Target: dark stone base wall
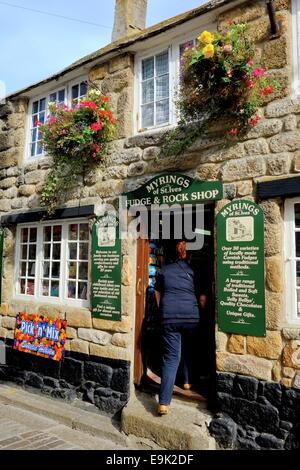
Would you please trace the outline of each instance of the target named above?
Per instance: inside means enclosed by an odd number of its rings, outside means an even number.
[[[130,369],[130,363],[123,360],[116,360],[67,352],[65,357],[60,363],[30,354],[13,350],[11,340],[6,340],[6,365],[0,365],[0,382],[9,381],[25,387],[34,387],[50,397],[59,398],[71,402],[76,398],[92,403],[104,413],[113,415],[122,409],[129,399]]]
[[[300,449],[300,389],[289,389],[275,382],[268,382],[241,375],[222,373],[217,373],[216,384],[216,408],[219,412],[215,416],[210,425],[210,432],[216,439],[220,447],[224,448],[243,449],[285,449],[289,450]]]

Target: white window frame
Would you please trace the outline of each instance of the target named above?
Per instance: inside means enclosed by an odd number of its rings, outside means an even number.
[[[296,280],[296,261],[299,258],[296,258],[295,235],[296,231],[298,231],[295,226],[295,219],[294,204],[300,204],[300,197],[292,198],[285,201],[284,213],[285,241],[285,248],[284,252],[285,256],[285,293],[286,315],[286,320],[288,324],[292,324],[300,326],[300,317],[297,313],[297,303]]]
[[[67,282],[68,226],[74,224],[89,224],[89,220],[85,218],[75,219],[68,219],[31,223],[18,224],[16,232],[15,269],[14,296],[16,300],[36,301],[40,303],[44,303],[58,305],[70,305],[76,307],[90,307],[90,292],[91,286],[90,275],[91,271],[90,256],[88,256],[88,269],[87,292],[87,300],[81,299],[73,299],[67,297]],[[43,228],[46,226],[53,226],[57,225],[62,225],[61,254],[61,258],[57,262],[61,263],[59,282],[60,297],[44,296],[40,295],[40,289],[43,276],[42,270],[43,270],[42,262],[43,256]],[[35,291],[34,295],[22,294],[18,291],[20,262],[21,228],[37,228],[37,247],[35,267]],[[91,248],[91,237],[89,230],[88,253],[90,253]]]
[[[294,81],[293,88],[294,94],[299,95],[300,93],[300,0],[292,0],[292,28],[293,42],[292,40],[293,48],[293,55]]]
[[[25,163],[32,163],[47,156],[45,152],[41,154],[33,156],[31,154],[31,141],[32,121],[32,117],[33,103],[42,99],[45,98],[46,100],[45,121],[49,113],[49,109],[50,95],[63,89],[65,90],[65,104],[71,107],[72,101],[72,95],[71,97],[72,87],[75,85],[85,81],[88,83],[88,77],[84,76],[67,83],[62,83],[61,86],[57,86],[54,88],[50,88],[44,93],[34,97],[30,99],[28,107],[26,129],[27,129],[26,133],[25,158]]]
[[[181,45],[189,41],[194,41],[199,36],[201,27],[199,29],[192,31],[187,35],[181,36],[175,40],[165,43],[158,47],[150,48],[147,52],[136,54],[135,69],[134,118],[134,134],[140,134],[153,132],[155,130],[173,128],[177,125],[179,120],[176,111],[176,106],[174,102],[175,96],[179,92],[180,74],[180,54],[179,49]],[[142,91],[142,61],[149,58],[157,55],[169,49],[169,122],[167,123],[156,125],[146,128],[142,128],[141,115]]]

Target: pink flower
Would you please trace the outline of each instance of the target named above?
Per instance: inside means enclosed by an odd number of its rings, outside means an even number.
[[[37,127],[41,126],[44,124],[42,123],[38,120],[34,122],[34,126]]]
[[[94,150],[96,154],[100,152],[101,150],[101,146],[97,144],[94,145]]]
[[[263,68],[259,67],[257,67],[253,72],[253,77],[258,78],[258,79],[265,75],[265,70]]]
[[[229,132],[230,135],[232,136],[236,136],[238,133],[238,129],[236,128],[232,128]]]
[[[254,83],[253,80],[248,80],[247,83],[247,87],[248,89],[252,89],[254,87]]]
[[[232,70],[228,70],[226,74],[227,76],[231,78],[233,75],[233,71]]]
[[[67,133],[66,129],[62,129],[61,131],[61,135],[66,135]]]
[[[102,128],[102,127],[99,123],[94,123],[90,126],[91,128],[94,132],[100,131]]]
[[[262,118],[262,117],[258,115],[253,118],[249,120],[249,125],[254,127],[254,126],[258,125],[257,124]]]
[[[252,67],[254,65],[254,61],[255,60],[251,59],[247,62],[247,66],[250,67]]]
[[[48,125],[50,125],[50,126],[56,123],[57,121],[57,119],[56,118],[52,116],[48,121]]]
[[[228,45],[224,45],[222,48],[222,52],[227,53],[231,53],[233,49],[233,48],[231,44],[226,44]]]

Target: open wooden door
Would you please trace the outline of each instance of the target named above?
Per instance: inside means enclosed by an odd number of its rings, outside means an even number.
[[[146,291],[148,284],[148,274],[149,252],[149,240],[142,239],[138,239],[137,244],[137,262],[136,305],[135,334],[135,342],[134,365],[134,383],[139,386],[143,373],[142,348],[142,329],[145,312],[146,295]]]

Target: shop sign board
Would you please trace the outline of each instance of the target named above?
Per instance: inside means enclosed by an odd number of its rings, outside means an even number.
[[[265,284],[264,261],[264,217],[262,209],[252,201],[241,199],[232,202],[223,207],[217,216],[217,298],[218,320],[219,329],[224,332],[264,337],[266,335],[265,316]]]
[[[113,321],[121,321],[121,279],[122,263],[121,250],[120,227],[119,220],[115,213],[107,213],[103,216],[98,218],[93,226],[92,233],[92,280],[91,284],[92,304],[92,316],[96,318],[100,318]]]
[[[191,204],[212,202],[223,198],[223,186],[221,181],[204,181],[196,180],[188,176],[178,173],[165,173],[154,177],[143,185],[135,190],[124,195],[127,197],[127,207],[144,205],[149,206],[155,204],[159,205],[166,204]]]
[[[31,314],[24,312],[22,312],[17,315],[16,320],[15,337],[13,347],[16,350],[32,354],[56,361],[60,361],[64,355],[66,338],[66,333],[67,321],[56,318],[52,320],[46,317],[41,316],[37,314]]]

